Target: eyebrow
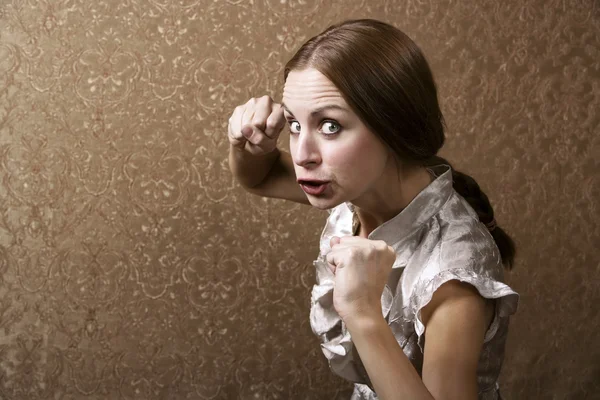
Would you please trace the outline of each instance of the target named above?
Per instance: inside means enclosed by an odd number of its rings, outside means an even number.
[[[345,108],[341,106],[335,104],[332,104],[328,105],[322,106],[312,111],[311,112],[311,117],[313,117],[320,114],[324,111],[332,109],[343,111],[347,112],[348,110]],[[282,103],[283,108],[291,115],[293,116],[293,114],[286,105]]]

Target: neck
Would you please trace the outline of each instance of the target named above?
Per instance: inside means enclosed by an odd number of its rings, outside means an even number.
[[[351,203],[355,206],[360,222],[360,227],[359,236],[367,237],[373,230],[385,222],[393,218],[397,215],[424,189],[434,180],[425,167],[414,167],[409,169],[405,168],[400,170],[388,177],[382,176],[381,181],[376,184],[374,188]]]

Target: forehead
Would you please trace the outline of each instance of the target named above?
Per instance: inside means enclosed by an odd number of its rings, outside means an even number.
[[[310,68],[299,71],[292,71],[289,73],[284,86],[283,95],[283,102],[290,108],[292,112],[301,111],[294,109],[300,107],[309,111],[320,106],[332,104],[348,108],[346,103],[340,92],[334,84],[326,77],[316,69]]]

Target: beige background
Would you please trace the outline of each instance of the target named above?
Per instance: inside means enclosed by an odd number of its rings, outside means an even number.
[[[280,99],[283,65],[301,43],[333,22],[352,17],[376,17],[393,23],[413,37],[426,53],[435,72],[449,129],[444,155],[478,179],[495,205],[499,223],[515,236],[520,251],[516,269],[507,279],[521,294],[520,310],[513,320],[502,381],[508,399],[600,399],[599,297],[600,191],[600,5],[593,0],[438,1],[434,0],[327,1],[323,0],[0,0],[0,399],[332,399],[350,386],[331,375],[308,324],[309,293],[314,277],[312,264],[326,214],[304,206],[249,196],[235,184],[227,166],[226,122],[234,107],[254,95],[270,94]]]

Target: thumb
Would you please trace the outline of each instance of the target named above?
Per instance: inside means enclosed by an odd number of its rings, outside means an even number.
[[[330,240],[330,247],[334,247],[332,246],[339,244],[341,241],[340,237],[336,236],[332,236]]]
[[[338,267],[338,254],[334,251],[330,251],[326,256],[325,258],[327,263],[327,266],[331,271],[335,276],[336,270]]]
[[[246,126],[242,128],[241,132],[243,136],[247,139],[248,139],[252,136],[253,132],[253,130],[251,127],[247,126]]]

